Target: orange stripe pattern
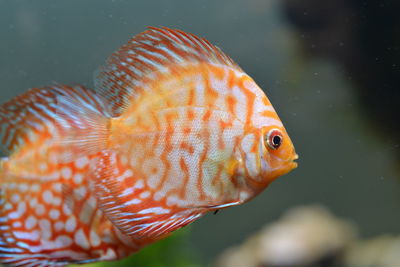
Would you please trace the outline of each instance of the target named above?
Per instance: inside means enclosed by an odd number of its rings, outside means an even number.
[[[96,74],[95,91],[79,86],[58,86],[34,89],[9,101],[0,108],[0,140],[9,157],[2,159],[0,167],[1,190],[0,217],[0,261],[16,266],[63,266],[69,263],[81,263],[122,258],[196,220],[208,212],[246,202],[264,190],[274,179],[296,167],[294,148],[278,116],[264,93],[250,77],[218,48],[202,38],[178,30],[151,28],[132,39],[111,56]]]

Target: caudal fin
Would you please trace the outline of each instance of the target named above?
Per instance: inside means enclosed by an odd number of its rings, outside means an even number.
[[[0,106],[0,148],[8,155],[15,151],[20,147],[29,144],[40,142],[40,138],[48,138],[53,136],[55,127],[56,118],[60,117],[57,113],[59,109],[57,102],[61,99],[71,99],[76,102],[87,108],[101,111],[106,110],[106,103],[99,98],[94,92],[82,86],[74,86],[57,85],[41,88],[34,88],[14,98]]]

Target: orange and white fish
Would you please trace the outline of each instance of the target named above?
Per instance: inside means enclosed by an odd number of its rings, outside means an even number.
[[[226,55],[206,40],[185,32],[163,28],[151,28],[132,39],[111,56],[95,76],[95,91],[79,86],[55,86],[32,89],[0,106],[0,142],[7,155],[0,161],[0,262],[14,266],[63,266],[68,264],[120,259],[196,220],[208,212],[244,203],[263,191],[273,180],[295,168],[297,156],[290,138],[267,97],[252,79]]]

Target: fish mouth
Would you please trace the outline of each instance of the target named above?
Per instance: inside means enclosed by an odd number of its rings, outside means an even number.
[[[299,157],[298,154],[295,154],[292,159],[289,160],[291,164],[293,167],[293,168],[297,168],[298,164],[296,161]]]

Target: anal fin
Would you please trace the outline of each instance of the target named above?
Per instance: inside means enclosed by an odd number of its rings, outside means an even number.
[[[140,199],[139,194],[144,191],[141,189],[137,190],[123,187],[123,183],[118,175],[118,156],[115,152],[107,151],[102,154],[101,158],[91,176],[95,179],[94,183],[99,207],[113,224],[124,234],[129,236],[134,239],[138,240],[146,238],[156,240],[192,222],[205,214],[208,210],[201,208],[190,208],[166,207],[164,201],[156,201],[151,197],[144,199]]]

